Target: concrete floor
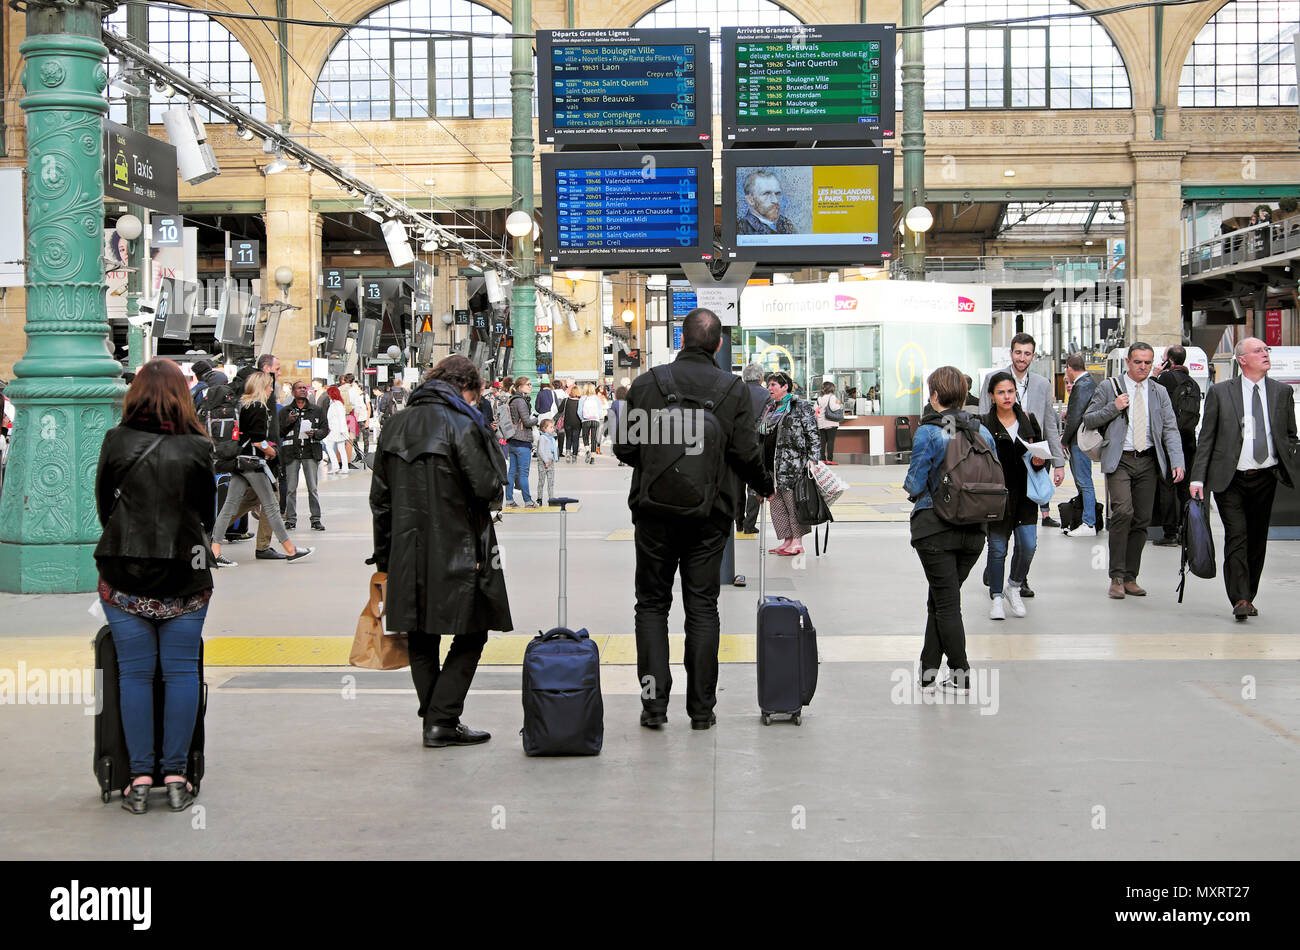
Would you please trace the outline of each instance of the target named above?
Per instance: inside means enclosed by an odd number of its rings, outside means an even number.
[[[924,619],[925,584],[901,523],[836,524],[828,557],[801,565],[769,558],[774,585],[808,603],[821,638],[820,686],[801,727],[759,724],[751,661],[755,586],[722,594],[724,662],[716,730],[691,732],[678,699],[661,733],[641,729],[631,641],[633,549],[625,503],[628,472],[604,457],[593,466],[562,467],[557,487],[584,500],[570,520],[570,622],[605,638],[605,752],[593,759],[528,759],[521,752],[517,654],[526,635],[554,623],[557,514],[511,513],[500,531],[517,633],[493,639],[466,709],[465,722],[495,734],[490,744],[470,749],[423,750],[408,676],[317,666],[256,665],[209,668],[208,775],[194,813],[174,816],[161,806],[142,819],[100,804],[91,770],[91,720],[78,705],[0,706],[0,852],[11,858],[771,858],[1295,858],[1300,856],[1300,817],[1293,806],[1300,767],[1300,646],[1293,620],[1300,581],[1300,544],[1272,543],[1258,618],[1238,626],[1229,615],[1221,581],[1190,580],[1185,604],[1176,604],[1177,549],[1147,548],[1141,579],[1149,598],[1108,601],[1103,547],[1043,530],[1031,579],[1037,595],[1025,620],[990,621],[978,574],[965,586],[967,630],[985,694],[969,705],[918,703],[909,686]],[[311,560],[293,565],[254,561],[250,543],[227,548],[242,566],[221,573],[205,633],[215,646],[229,637],[350,638],[368,575],[367,476],[361,473],[325,485],[326,534],[297,537],[321,547]],[[89,666],[90,594],[53,597],[0,595],[0,670]],[[902,468],[840,467],[841,475],[862,484],[901,482]],[[741,541],[737,569],[757,580],[756,541]]]

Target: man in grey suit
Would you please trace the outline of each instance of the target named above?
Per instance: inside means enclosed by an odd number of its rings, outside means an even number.
[[[1124,391],[1117,393],[1111,381],[1099,386],[1083,416],[1083,425],[1103,432],[1101,467],[1106,477],[1110,504],[1109,572],[1111,580],[1107,596],[1123,600],[1126,595],[1145,596],[1146,592],[1136,582],[1154,504],[1157,479],[1168,472],[1175,484],[1185,476],[1181,441],[1168,391],[1148,379],[1154,360],[1154,349],[1145,342],[1135,342],[1128,348],[1127,371],[1119,380]]]
[[[1050,449],[1054,466],[1053,482],[1058,488],[1063,481],[1065,460],[1061,445],[1059,417],[1053,407],[1052,383],[1046,378],[1028,371],[1036,351],[1036,343],[1031,334],[1018,333],[1011,340],[1011,365],[986,376],[981,386],[979,412],[982,417],[992,409],[992,399],[989,390],[989,380],[996,372],[1003,371],[1011,374],[1016,386],[1017,400],[1025,412],[1035,417],[1044,433]],[[1043,527],[1060,527],[1059,523],[1050,517],[1050,508],[1045,506],[1041,508]],[[1021,596],[1027,598],[1035,596],[1025,577],[1021,587]]]
[[[1197,452],[1191,474],[1190,497],[1201,499],[1207,489],[1213,492],[1224,528],[1223,573],[1226,589],[1237,622],[1259,614],[1254,605],[1264,564],[1271,511],[1278,480],[1290,487],[1300,483],[1300,462],[1292,388],[1266,377],[1272,363],[1269,348],[1258,338],[1247,338],[1236,345],[1235,354],[1242,371],[1241,377],[1216,384],[1207,392]]]

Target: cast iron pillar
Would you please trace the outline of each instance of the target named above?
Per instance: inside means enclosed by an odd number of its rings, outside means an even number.
[[[903,54],[902,78],[903,112],[902,144],[903,160],[903,218],[912,207],[925,205],[924,159],[925,155],[923,37],[921,32],[914,30],[903,34],[902,46]],[[902,257],[909,279],[924,280],[925,238],[924,233],[913,233],[905,229],[903,234],[904,248]],[[902,0],[903,27],[918,27],[922,25],[922,0]]]
[[[533,168],[534,154],[534,139],[531,104],[533,87],[532,42],[525,36],[513,40],[511,79],[512,105],[512,134],[511,139],[513,210],[521,210],[532,216],[534,208]],[[510,325],[513,338],[513,376],[536,376],[535,283],[534,243],[531,230],[527,235],[513,239],[513,262],[522,275],[514,280],[511,302]],[[532,0],[512,0],[512,29],[517,34],[532,34]]]
[[[92,552],[100,534],[94,489],[99,450],[106,431],[117,422],[125,390],[120,367],[109,353],[102,251],[104,211],[102,175],[107,51],[100,39],[102,18],[117,5],[111,0],[66,3],[34,0],[26,7],[26,38],[19,48],[25,60],[22,77],[27,128],[26,243],[26,352],[14,368],[15,379],[5,392],[15,405],[14,435],[0,506],[0,590],[23,593],[92,592],[98,583]]]

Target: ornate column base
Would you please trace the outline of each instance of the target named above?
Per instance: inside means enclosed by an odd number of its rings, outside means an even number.
[[[119,421],[125,385],[119,380],[29,378],[15,380],[5,392],[15,406],[15,437],[10,450],[0,505],[0,591],[15,593],[71,593],[95,591],[98,573],[92,555],[100,533],[94,489],[99,452],[105,432]]]

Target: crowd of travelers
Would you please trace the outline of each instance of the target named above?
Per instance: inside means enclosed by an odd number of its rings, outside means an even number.
[[[213,570],[234,564],[221,553],[233,523],[251,514],[259,520],[255,558],[297,563],[314,552],[294,542],[299,478],[306,482],[311,528],[325,531],[319,495],[320,467],[345,473],[354,462],[368,461],[374,545],[368,562],[387,575],[386,628],[407,635],[424,746],[480,744],[491,737],[460,720],[488,632],[514,628],[494,526],[502,506],[536,507],[555,496],[556,467],[600,454],[603,439],[631,473],[628,502],[635,533],[635,635],[644,727],[665,726],[672,691],[667,619],[679,574],[685,618],[686,713],[694,730],[716,724],[721,562],[734,526],[752,530],[761,503],[768,503],[782,556],[800,555],[805,534],[791,493],[800,471],[831,456],[842,410],[833,385],[806,400],[787,374],[749,365],[738,379],[715,364],[723,329],[715,314],[699,308],[684,319],[682,350],[665,373],[644,373],[613,388],[556,379],[542,382],[535,401],[527,376],[487,386],[474,363],[460,355],[445,357],[408,391],[400,379],[376,403],[348,376],[338,386],[298,379],[277,393],[278,359],[266,355],[229,378],[212,364],[195,363],[192,389],[175,361],[154,358],[138,370],[127,392],[121,422],[104,440],[95,483],[102,537],[96,549],[100,600],[119,653],[122,715],[132,768],[123,806],[137,814],[146,810],[155,772],[163,773],[170,807],[182,811],[194,797],[183,766],[198,704],[201,632],[213,589]],[[1109,502],[1109,598],[1145,597],[1138,581],[1143,547],[1161,485],[1173,501],[1215,495],[1226,534],[1223,563],[1228,599],[1238,622],[1255,615],[1274,488],[1300,479],[1291,389],[1268,378],[1269,348],[1251,337],[1236,346],[1242,376],[1211,387],[1198,420],[1188,415],[1185,352],[1174,346],[1153,378],[1153,347],[1132,343],[1123,376],[1097,382],[1077,356],[1066,361],[1066,411],[1054,410],[1047,379],[1030,372],[1036,342],[1024,333],[1012,339],[1011,364],[983,379],[976,408],[969,378],[950,365],[933,370],[904,485],[913,505],[909,531],[929,587],[919,673],[921,689],[968,693],[971,676],[961,612],[961,587],[988,544],[984,578],[992,620],[1025,617],[1040,511],[1070,464],[1084,503],[1078,525],[1065,525],[1070,537],[1096,537],[1094,457],[1106,480]],[[656,451],[626,420],[667,411],[678,398],[664,389],[662,379],[710,409],[709,440],[691,472],[656,464]],[[152,705],[154,668],[161,668],[167,690],[156,751]],[[1091,456],[1080,443],[1102,441]],[[453,640],[440,661],[443,636]]]

